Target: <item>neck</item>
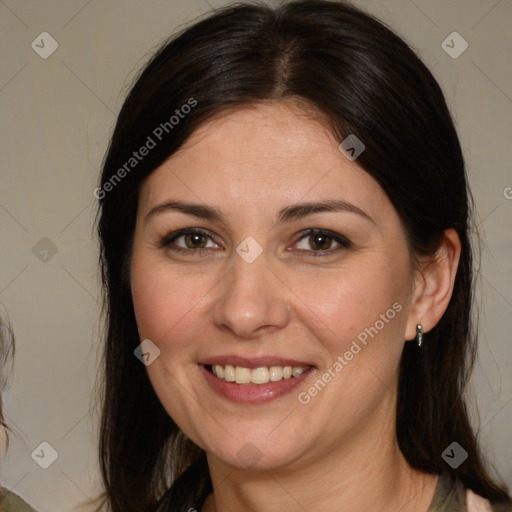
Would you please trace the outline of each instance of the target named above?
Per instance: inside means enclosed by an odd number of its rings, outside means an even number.
[[[335,447],[326,443],[323,449],[308,459],[297,460],[284,468],[253,471],[248,470],[242,471],[227,466],[214,456],[209,454],[208,459],[214,492],[207,499],[201,512],[224,512],[232,510],[243,510],[247,512],[281,512],[285,510],[306,510],[310,512],[323,512],[327,510],[336,510],[342,512],[365,512],[369,510],[384,512],[427,512],[435,491],[437,477],[413,470],[402,455],[396,442],[394,418],[380,417],[375,425],[367,424],[367,428],[352,433]]]

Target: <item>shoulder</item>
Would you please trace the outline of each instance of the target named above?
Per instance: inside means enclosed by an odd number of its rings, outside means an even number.
[[[472,491],[468,489],[466,492],[466,504],[468,512],[492,512],[492,507],[489,501],[476,494]]]
[[[37,512],[19,496],[6,489],[0,489],[0,512]]]
[[[512,508],[506,505],[500,506],[494,506],[486,499],[480,496],[468,488],[466,491],[466,502],[467,512],[512,512]]]
[[[508,504],[504,504],[492,503],[464,485],[460,479],[449,473],[444,472],[438,477],[438,482],[433,500],[428,512],[512,512],[512,507]]]

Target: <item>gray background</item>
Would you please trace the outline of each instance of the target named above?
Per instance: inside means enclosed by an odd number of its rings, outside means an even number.
[[[100,490],[96,458],[97,413],[94,408],[94,388],[99,358],[99,285],[97,267],[97,245],[92,227],[96,203],[93,193],[105,148],[128,84],[155,47],[180,26],[217,5],[228,3],[199,0],[104,1],[96,0],[0,0],[0,145],[1,163],[0,216],[0,300],[8,311],[17,335],[17,351],[11,387],[4,394],[6,416],[18,436],[11,435],[11,445],[2,465],[2,483],[23,496],[42,512],[68,512]],[[468,164],[468,171],[478,210],[478,224],[485,243],[478,299],[481,311],[480,356],[472,383],[480,412],[480,436],[485,452],[512,487],[512,446],[510,439],[512,412],[511,332],[512,302],[512,232],[511,113],[512,2],[508,0],[360,0],[355,2],[391,25],[419,52],[442,86],[455,117]],[[443,48],[441,43],[456,30],[470,46],[455,60]],[[40,34],[46,31],[58,42],[58,49],[45,60],[31,46],[32,40],[42,46]],[[39,443],[48,442],[59,454],[49,469],[42,469],[32,457],[49,462],[50,451]],[[452,52],[461,50],[461,40],[448,41]],[[45,38],[44,52],[51,47]]]

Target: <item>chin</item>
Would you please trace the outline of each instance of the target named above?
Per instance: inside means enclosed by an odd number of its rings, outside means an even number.
[[[282,443],[283,435],[276,439],[277,442],[271,442],[267,439],[261,437],[261,430],[260,435],[252,437],[248,436],[233,439],[229,438],[220,443],[214,442],[211,450],[206,449],[209,457],[217,459],[225,465],[237,471],[274,471],[283,469],[297,462],[304,449],[303,442],[299,445],[286,445]],[[285,438],[291,439],[287,435]]]

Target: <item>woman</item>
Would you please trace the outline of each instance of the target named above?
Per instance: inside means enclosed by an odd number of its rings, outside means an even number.
[[[9,322],[3,319],[0,314],[0,451],[3,453],[8,444],[7,430],[8,428],[5,421],[3,410],[3,405],[1,393],[7,385],[8,379],[8,371],[14,355],[14,334]],[[35,510],[29,505],[18,495],[0,485],[0,512],[35,512]]]
[[[506,491],[487,474],[468,420],[463,392],[474,351],[474,334],[471,327],[472,257],[469,237],[471,204],[460,145],[441,90],[429,71],[401,39],[373,18],[342,2],[306,1],[290,2],[276,9],[259,5],[232,6],[210,16],[169,41],[146,66],[122,107],[95,194],[100,200],[99,232],[107,319],[104,401],[100,453],[108,506],[111,511],[250,511],[303,510],[379,511],[512,510]]]

